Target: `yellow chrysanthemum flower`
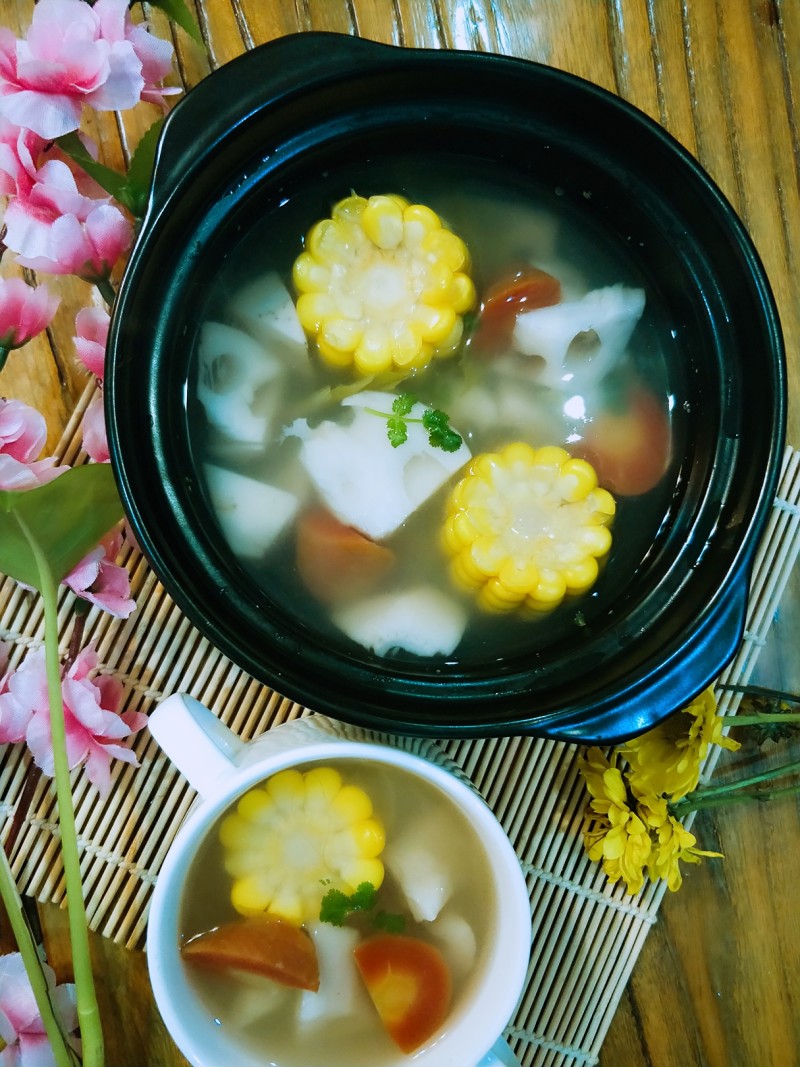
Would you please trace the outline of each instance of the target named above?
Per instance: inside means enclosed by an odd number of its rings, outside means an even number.
[[[635,795],[663,795],[675,800],[687,795],[697,787],[702,763],[712,744],[734,751],[740,747],[739,743],[722,733],[724,722],[716,713],[717,705],[713,690],[710,686],[689,705],[651,730],[625,743],[618,751],[629,764],[628,780]]]
[[[656,831],[657,839],[649,857],[647,867],[649,877],[654,880],[664,878],[670,891],[675,892],[682,886],[681,862],[698,864],[701,857],[721,857],[722,853],[696,849],[696,837],[684,827],[680,821],[672,815],[668,815]]]
[[[621,771],[616,765],[616,754],[609,761],[599,748],[591,748],[580,762],[579,766],[592,798],[590,802],[590,821],[584,832],[584,844],[589,860],[602,863],[603,871],[612,884],[623,879],[627,893],[633,895],[642,888],[645,872],[652,848],[652,843],[648,827],[642,819],[630,806],[628,792]]]
[[[362,788],[344,783],[341,774],[332,767],[320,766],[303,773],[294,769],[282,771],[242,796],[235,812],[224,819],[219,830],[227,872],[232,876],[231,903],[240,914],[251,915],[265,912],[299,925],[318,918],[322,898],[331,887],[351,895],[363,881],[371,883],[377,890],[383,882],[384,868],[380,858],[385,842],[384,826],[373,815],[372,800]]]

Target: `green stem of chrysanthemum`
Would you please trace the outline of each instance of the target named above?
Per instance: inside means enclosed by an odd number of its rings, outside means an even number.
[[[774,723],[800,723],[800,713],[770,713],[752,712],[742,714],[722,715],[718,716],[726,725],[730,724],[731,727],[769,724]]]
[[[78,1017],[81,1036],[84,1067],[102,1067],[104,1061],[103,1038],[92,969],[77,836],[66,746],[66,733],[59,654],[57,585],[46,559],[36,539],[30,535],[23,520],[19,519],[36,561],[44,610],[45,632],[45,654],[55,781],[58,806],[62,858],[66,886],[67,904]]]
[[[711,786],[704,786],[669,804],[670,810],[675,817],[681,819],[690,812],[747,799],[767,800],[779,795],[800,790],[800,782],[774,790],[758,790],[752,788],[760,785],[764,782],[800,773],[800,760],[767,770],[737,781]]]
[[[75,1067],[77,1061],[55,1016],[46,979],[35,943],[24,914],[22,902],[4,848],[0,847],[0,893],[12,932],[21,956],[57,1067]]]
[[[765,687],[757,686],[724,683],[714,686],[718,690],[763,697],[767,699],[782,700],[796,705],[800,704],[800,696],[789,692]]]
[[[2,371],[5,365],[10,349],[4,347],[0,347],[0,372]]]

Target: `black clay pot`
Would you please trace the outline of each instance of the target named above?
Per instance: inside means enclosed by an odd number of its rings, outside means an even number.
[[[609,742],[639,733],[686,704],[722,670],[741,641],[752,560],[774,496],[785,432],[784,356],[778,319],[763,269],[743,226],[708,176],[670,136],[636,109],[585,81],[534,63],[490,55],[407,50],[316,32],[289,37],[254,50],[211,75],[180,103],[166,123],[158,155],[150,206],[121,287],[109,337],[106,400],[112,461],[128,516],[145,555],[170,594],[206,637],[255,677],[295,700],[344,720],[406,733],[440,736],[528,733],[562,739]],[[315,632],[255,584],[222,543],[193,470],[187,434],[187,382],[195,332],[196,294],[209,285],[222,258],[261,210],[276,204],[287,188],[308,187],[333,172],[341,181],[317,197],[328,204],[354,187],[383,193],[365,174],[390,172],[397,159],[423,167],[430,155],[453,174],[485,166],[548,188],[629,250],[659,301],[673,337],[671,354],[683,404],[674,417],[673,500],[642,565],[579,627],[538,638],[527,652],[469,667],[377,659],[346,640]]]

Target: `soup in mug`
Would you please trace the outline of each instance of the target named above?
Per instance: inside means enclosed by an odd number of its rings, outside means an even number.
[[[438,788],[397,766],[342,759],[281,771],[246,792],[216,822],[188,872],[180,920],[182,957],[193,988],[219,1027],[248,1053],[280,1067],[378,1067],[395,1063],[434,1042],[480,983],[492,948],[494,915],[503,902],[496,899],[484,846],[458,806]]]

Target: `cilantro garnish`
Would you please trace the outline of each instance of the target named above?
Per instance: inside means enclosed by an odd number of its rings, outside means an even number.
[[[374,916],[373,921],[376,928],[388,933],[402,933],[406,925],[406,920],[404,916],[399,914],[386,912],[382,910]]]
[[[337,926],[343,926],[347,918],[355,912],[370,912],[374,909],[377,898],[377,890],[371,882],[361,882],[353,893],[348,895],[340,890],[333,888],[329,889],[321,900],[320,921]],[[399,933],[405,928],[405,918],[401,915],[380,911],[371,918],[375,926],[387,932]]]
[[[408,437],[408,423],[422,424],[427,431],[430,445],[446,452],[456,452],[462,444],[462,437],[449,425],[449,416],[440,409],[427,408],[420,419],[408,417],[416,402],[416,398],[411,393],[400,393],[393,399],[391,413],[381,411],[367,407],[366,411],[387,420],[387,436],[393,447],[398,447],[406,442]]]

